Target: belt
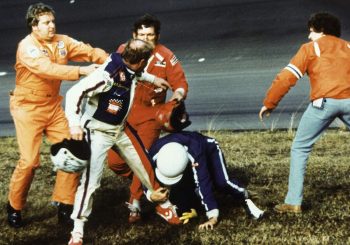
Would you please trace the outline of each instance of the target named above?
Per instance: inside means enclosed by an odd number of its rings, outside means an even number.
[[[32,89],[20,86],[17,85],[14,91],[12,94],[16,95],[17,94],[31,94],[42,97],[55,97],[59,95],[58,93],[54,93],[51,91],[44,91]],[[11,94],[11,92],[9,93]]]

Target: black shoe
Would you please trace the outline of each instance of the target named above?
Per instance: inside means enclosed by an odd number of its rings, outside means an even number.
[[[73,205],[66,204],[60,203],[58,205],[58,215],[57,213],[58,219],[58,223],[61,224],[73,224],[73,220],[70,217],[73,210]]]
[[[15,210],[8,202],[7,206],[8,222],[8,223],[11,227],[15,228],[19,228],[23,226],[22,218],[21,215],[21,211],[19,210]]]

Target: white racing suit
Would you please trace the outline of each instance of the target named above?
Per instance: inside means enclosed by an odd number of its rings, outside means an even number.
[[[94,192],[100,185],[106,155],[108,150],[112,147],[119,152],[135,174],[139,177],[141,181],[151,192],[160,186],[155,180],[154,174],[150,163],[143,146],[136,133],[125,121],[132,104],[136,81],[145,79],[150,82],[154,82],[154,76],[146,73],[137,76],[133,71],[129,70],[123,62],[119,54],[113,53],[104,64],[95,71],[75,85],[67,92],[66,99],[66,113],[70,127],[75,126],[82,126],[86,132],[87,141],[91,144],[91,158],[90,163],[83,172],[80,183],[75,198],[74,208],[71,217],[75,222],[86,222],[88,217],[91,213],[93,200],[92,196]],[[87,98],[84,115],[81,112],[84,98]]]

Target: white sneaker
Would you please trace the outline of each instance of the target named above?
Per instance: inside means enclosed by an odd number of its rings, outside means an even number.
[[[82,245],[83,243],[83,235],[81,233],[77,232],[71,232],[71,237],[68,243],[68,245]]]
[[[253,219],[259,219],[263,216],[264,212],[264,211],[259,209],[252,201],[251,199],[245,199],[246,206],[250,215],[251,215]]]

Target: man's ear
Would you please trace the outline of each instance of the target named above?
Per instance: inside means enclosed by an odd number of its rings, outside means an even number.
[[[148,62],[144,60],[146,59],[141,59],[138,63],[131,65],[133,66],[132,70],[136,72],[142,72],[147,64],[148,63],[144,64],[146,63],[144,62]]]
[[[133,39],[136,39],[137,35],[137,33],[133,32]]]
[[[144,66],[148,63],[147,62],[145,59],[141,59],[140,63],[139,61],[140,66]]]

